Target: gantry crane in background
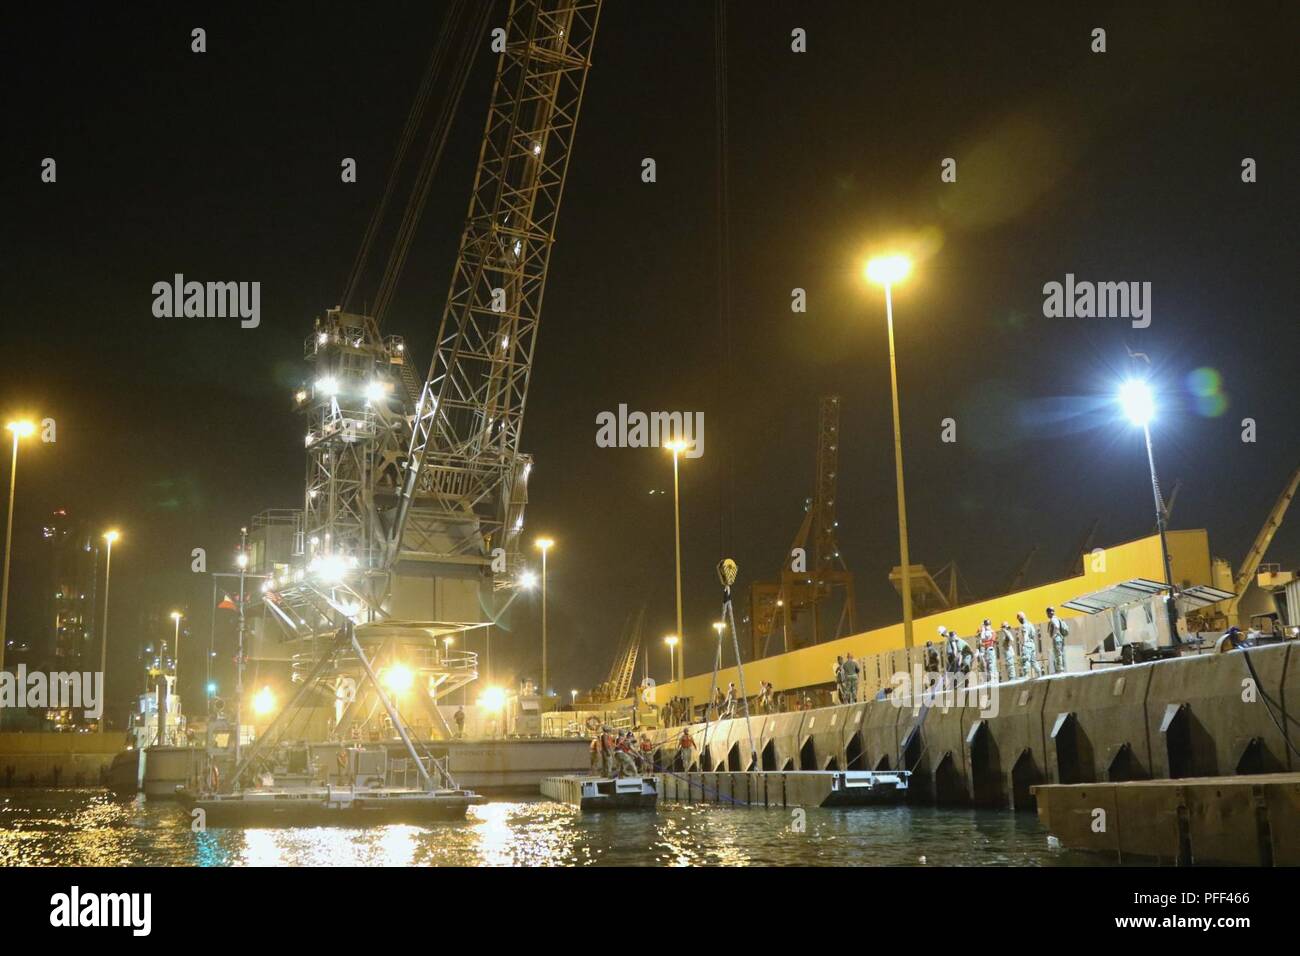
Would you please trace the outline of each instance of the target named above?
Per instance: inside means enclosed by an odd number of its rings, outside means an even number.
[[[852,633],[857,628],[853,578],[840,554],[836,537],[836,513],[840,409],[839,396],[827,396],[820,400],[815,495],[804,503],[806,514],[776,580],[754,582],[750,588],[751,651],[755,659],[822,641],[823,608],[837,592],[842,598],[832,638]],[[799,619],[807,612],[811,612],[811,630],[798,628]],[[773,648],[770,641],[779,626],[781,634],[781,648]]]
[[[392,180],[372,219],[340,305],[319,318],[304,347],[314,375],[296,394],[296,407],[306,415],[307,480],[304,507],[293,533],[292,559],[282,560],[253,542],[254,564],[270,574],[263,604],[293,642],[294,675],[308,674],[344,622],[355,622],[360,647],[417,669],[416,683],[435,698],[476,677],[475,661],[454,635],[492,620],[493,591],[517,586],[521,564],[519,552],[531,459],[519,446],[550,255],[602,0],[511,0],[466,219],[428,374],[421,382],[405,340],[382,333],[381,319],[406,254],[476,49],[486,46],[494,4],[452,0],[444,29],[398,147],[394,177],[421,124],[437,74],[446,69],[447,100],[428,140],[377,296],[375,316],[347,311],[392,188]]]

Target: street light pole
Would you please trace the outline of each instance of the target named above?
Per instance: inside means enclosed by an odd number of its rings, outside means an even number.
[[[1144,421],[1143,428],[1151,479],[1154,503],[1166,582],[1169,590],[1169,599],[1172,603],[1174,596],[1174,587],[1169,549],[1167,544],[1165,515],[1160,496],[1158,481],[1149,424]],[[1170,614],[1171,625],[1175,619],[1176,611]]]
[[[183,616],[181,612],[175,611],[170,614],[175,623],[173,652],[175,656],[173,675],[176,695],[180,700],[179,671],[180,654],[179,651],[179,632],[180,622]]]
[[[1162,505],[1149,424],[1155,413],[1155,399],[1149,384],[1141,379],[1135,378],[1124,382],[1120,388],[1118,399],[1122,410],[1132,423],[1142,426],[1147,455],[1165,582],[1168,589],[1167,617],[1171,630],[1171,638],[1177,643],[1177,623],[1178,615],[1169,549],[1167,543],[1165,510]]]
[[[3,567],[3,580],[0,586],[0,672],[4,671],[4,663],[7,640],[7,609],[12,542],[18,451],[20,438],[29,436],[36,430],[32,422],[22,421],[9,422],[6,427],[12,434],[12,453],[5,547]]]
[[[671,441],[667,446],[672,451],[673,467],[675,548],[676,608],[676,635],[682,647],[682,654],[678,656],[674,678],[679,685],[676,693],[681,694],[684,681],[684,639],[682,617],[682,586],[680,528],[679,477],[679,455],[686,445],[682,440]]]
[[[240,595],[238,611],[239,615],[238,630],[238,657],[236,669],[236,704],[235,767],[240,766],[241,755],[243,683],[245,626],[245,589],[248,560],[247,549],[247,530],[245,526],[241,531],[241,543],[237,561],[239,572]],[[231,783],[237,784],[238,780]]]
[[[910,652],[913,647],[912,598],[910,586],[910,563],[906,514],[898,387],[897,382],[895,343],[892,314],[892,291],[890,283],[885,288],[891,381],[891,390],[896,470],[896,477],[903,607],[904,649]]]
[[[895,344],[892,311],[892,285],[906,276],[910,270],[911,263],[904,256],[893,255],[872,259],[867,265],[866,272],[868,279],[884,288],[886,308],[892,404],[901,573],[901,589],[903,605],[904,648],[909,653],[913,648],[912,596],[910,586],[910,561],[907,532],[898,384],[897,379]]]
[[[119,538],[119,533],[115,530],[111,530],[102,535],[107,543],[106,554],[104,601],[103,622],[101,634],[101,661],[100,672],[103,691],[105,697],[107,688],[106,673],[106,663],[108,638],[109,602],[111,570],[111,557],[113,543]],[[106,715],[101,714],[99,724],[99,730],[101,734],[105,732]]]
[[[547,560],[548,552],[555,542],[549,538],[539,538],[536,542],[536,546],[542,551],[542,680],[541,695],[546,698],[549,685],[548,681],[547,640]]]

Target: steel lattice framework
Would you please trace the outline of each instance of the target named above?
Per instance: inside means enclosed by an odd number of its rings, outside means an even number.
[[[489,565],[494,548],[516,556],[530,460],[518,450],[550,254],[601,5],[600,0],[514,0],[511,6],[467,218],[430,369],[417,404],[399,494],[388,529],[386,563],[390,567],[401,558],[477,560]],[[515,568],[497,569],[497,584],[507,583]]]

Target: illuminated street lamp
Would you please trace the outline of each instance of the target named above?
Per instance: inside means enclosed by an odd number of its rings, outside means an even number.
[[[912,600],[910,585],[910,560],[908,550],[900,417],[892,311],[892,286],[906,278],[911,270],[911,261],[904,255],[889,255],[871,259],[866,265],[865,273],[868,280],[884,288],[886,306],[893,416],[901,573],[901,590],[903,601],[904,650],[910,651],[913,647]]]
[[[35,426],[31,421],[20,420],[8,423],[6,427],[12,434],[12,453],[5,547],[2,584],[0,584],[0,673],[4,668],[4,661],[6,646],[7,609],[16,481],[19,440],[35,433]]]
[[[544,696],[549,686],[548,681],[547,654],[547,558],[549,550],[555,543],[551,538],[542,537],[535,540],[535,546],[542,551],[542,574],[541,578],[542,592],[542,692]]]
[[[1117,399],[1122,411],[1132,424],[1142,428],[1145,441],[1166,585],[1169,591],[1168,602],[1168,619],[1176,641],[1177,608],[1174,598],[1174,588],[1169,550],[1167,544],[1165,511],[1161,501],[1150,430],[1150,424],[1155,416],[1155,402],[1152,390],[1146,381],[1139,379],[1129,379],[1120,386]]]
[[[269,687],[264,686],[253,698],[253,709],[255,714],[260,717],[264,717],[270,714],[274,710],[276,703],[275,696]]]
[[[669,635],[664,638],[664,643],[668,646],[670,653],[670,671],[673,676],[672,680],[676,680],[675,659],[675,649],[679,641],[677,635]]]
[[[688,447],[685,441],[678,439],[666,443],[664,447],[672,452],[674,487],[675,566],[676,570],[676,639],[681,641],[683,632],[682,619],[682,583],[680,533],[679,474],[679,455]],[[679,682],[684,682],[684,642],[674,679]]]

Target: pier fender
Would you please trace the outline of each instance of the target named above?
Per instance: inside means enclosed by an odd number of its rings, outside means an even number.
[[[969,726],[965,739],[967,765],[970,769],[967,794],[974,805],[995,807],[1005,805],[1006,801],[1002,792],[1002,778],[996,743],[986,720],[976,718]]]
[[[913,714],[910,706],[899,706],[892,700],[878,700],[863,704],[863,716],[862,720],[865,757],[865,769],[881,770],[900,769],[910,769],[910,765],[902,765],[901,760],[900,735],[911,723]]]
[[[801,770],[831,770],[838,771],[844,769],[844,730],[847,718],[851,716],[852,705],[840,705],[808,712],[803,727],[805,743],[801,746]],[[810,765],[802,760],[809,741],[812,745],[814,762]]]
[[[1127,741],[1111,748],[1111,752],[1107,755],[1104,780],[1108,782],[1124,782],[1142,778],[1138,769],[1138,764],[1134,756],[1133,747]]]
[[[1190,716],[1188,703],[1167,703],[1160,721],[1159,730],[1163,744],[1165,776],[1172,779],[1192,776],[1194,763],[1191,749]]]
[[[771,738],[775,747],[776,770],[783,772],[800,769],[799,760],[802,741],[800,734],[805,715],[803,711],[774,715],[771,733]]]
[[[922,740],[920,771],[928,770],[936,788],[934,795],[936,801],[944,803],[965,803],[970,788],[965,729],[970,719],[979,713],[978,707],[954,703],[946,708],[939,706],[923,707],[918,721]],[[946,756],[948,766],[941,768],[940,764]],[[902,769],[913,769],[910,765]]]
[[[943,752],[935,764],[931,779],[931,787],[935,803],[940,805],[953,804],[964,804],[966,800],[966,788],[959,764],[952,750]]]
[[[844,722],[843,737],[844,766],[846,770],[866,770],[870,768],[867,762],[867,755],[865,747],[865,725],[866,703],[852,704]]]
[[[1280,705],[1287,705],[1287,716],[1294,719],[1300,678],[1300,645],[1290,641],[1279,644],[1153,663],[1147,710],[1153,748],[1162,762],[1166,757],[1170,732],[1176,749],[1185,747],[1184,763],[1172,766],[1167,776],[1208,776],[1233,774],[1245,748],[1252,738],[1260,739],[1257,765],[1267,773],[1300,769],[1279,726],[1291,723],[1282,716]],[[1162,722],[1166,707],[1174,703],[1186,704],[1187,712],[1176,719],[1162,739],[1154,730]],[[1163,776],[1163,766],[1153,776]]]
[[[1091,782],[1091,775],[1084,766],[1084,754],[1081,754],[1081,735],[1076,714],[1072,711],[1057,714],[1050,735],[1053,744],[1052,753],[1054,757],[1052,768],[1052,778],[1055,783],[1070,784]]]

